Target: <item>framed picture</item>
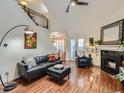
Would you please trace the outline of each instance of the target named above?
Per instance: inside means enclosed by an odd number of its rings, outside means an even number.
[[[25,49],[35,49],[37,46],[37,33],[29,34],[25,33],[24,35],[25,39],[24,43],[25,42],[24,48],[25,46]]]
[[[123,40],[124,38],[124,19],[117,21],[113,23],[107,25],[101,28],[101,36],[100,37],[101,45],[117,45],[119,40]]]

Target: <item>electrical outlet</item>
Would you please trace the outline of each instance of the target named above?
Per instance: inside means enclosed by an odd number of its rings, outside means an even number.
[[[9,72],[5,72],[5,76],[8,76],[9,74]]]

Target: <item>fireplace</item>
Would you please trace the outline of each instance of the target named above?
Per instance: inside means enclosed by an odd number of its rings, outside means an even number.
[[[122,52],[116,51],[102,50],[101,53],[101,69],[106,72],[114,75],[115,74],[119,73],[119,68],[122,64],[122,56],[119,54]]]

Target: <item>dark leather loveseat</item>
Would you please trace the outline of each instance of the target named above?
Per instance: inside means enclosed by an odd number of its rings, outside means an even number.
[[[29,81],[30,83],[30,80],[36,77],[41,75],[45,75],[47,72],[47,68],[48,68],[56,64],[62,64],[62,61],[58,60],[57,60],[54,62],[49,62],[48,60],[48,56],[47,55],[45,56],[40,56],[34,57],[35,61],[37,65],[36,65],[29,69],[28,66],[29,65],[26,65],[23,61],[18,63],[19,75],[23,78]]]

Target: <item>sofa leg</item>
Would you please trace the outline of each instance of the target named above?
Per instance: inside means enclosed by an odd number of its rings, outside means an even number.
[[[70,79],[70,75],[68,75],[68,81]]]
[[[29,80],[28,78],[28,84],[32,83],[31,82],[30,78]]]
[[[49,80],[51,80],[53,78],[49,76]]]

